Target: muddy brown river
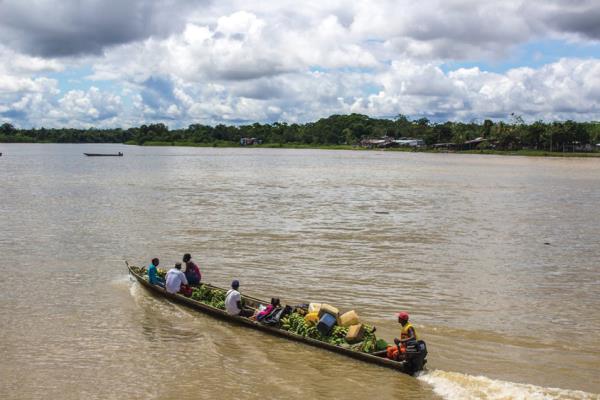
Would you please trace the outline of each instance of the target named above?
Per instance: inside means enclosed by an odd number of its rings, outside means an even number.
[[[139,147],[118,145],[0,144],[0,296],[0,399],[334,399],[600,399],[600,159],[568,159],[386,152],[232,148]],[[345,310],[354,309],[388,340],[400,333],[393,313],[405,309],[429,347],[428,370],[417,378],[227,323],[156,298],[127,276],[124,260],[140,264],[158,256],[163,267],[171,266],[189,251],[200,266],[204,280],[222,287],[239,278],[242,292],[266,299],[276,295],[287,303],[326,302]],[[124,157],[85,158],[83,152],[124,152]]]

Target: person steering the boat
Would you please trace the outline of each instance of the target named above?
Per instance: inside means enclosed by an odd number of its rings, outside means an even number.
[[[234,280],[231,285],[231,289],[227,292],[225,300],[225,306],[226,310],[229,315],[236,315],[244,317],[249,317],[254,315],[254,310],[243,307],[241,300],[241,295],[239,291],[239,280]]]
[[[389,359],[398,360],[404,358],[406,351],[406,347],[408,343],[413,341],[417,341],[418,339],[417,333],[414,327],[409,321],[409,316],[407,312],[403,311],[397,314],[398,321],[402,326],[400,338],[394,338],[394,342],[396,346],[388,346],[387,351],[387,355]]]
[[[159,264],[159,259],[157,258],[153,258],[147,269],[148,279],[149,283],[153,285],[157,285],[164,288],[165,287],[165,283],[164,279],[158,276],[157,271],[157,267]]]
[[[201,273],[199,269],[198,265],[191,260],[191,255],[187,252],[183,257],[183,263],[184,261],[186,266],[185,273],[189,285],[194,286],[198,285],[201,280]]]

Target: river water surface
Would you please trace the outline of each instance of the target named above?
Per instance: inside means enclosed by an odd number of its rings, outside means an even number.
[[[600,159],[562,159],[418,153],[268,149],[159,148],[112,145],[0,145],[0,262],[0,355],[0,399],[170,399],[227,398],[462,399],[599,399],[600,387]],[[378,328],[379,336],[390,339],[399,334],[393,313],[405,309],[429,346],[429,371],[416,378],[219,321],[154,297],[127,277],[124,260],[144,265],[155,255],[168,268],[187,251],[199,264],[205,281],[225,287],[234,277],[241,281],[241,292],[265,298],[277,295],[287,302],[324,301],[345,310],[353,309]],[[87,158],[82,152],[123,152],[125,157]]]

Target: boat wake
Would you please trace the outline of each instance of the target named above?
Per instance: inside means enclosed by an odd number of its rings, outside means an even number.
[[[110,283],[115,286],[120,286],[129,285],[133,282],[132,278],[128,275],[120,275],[111,280]]]
[[[435,393],[449,400],[481,399],[492,400],[506,400],[510,399],[521,400],[551,400],[555,399],[598,400],[600,396],[595,394],[580,391],[555,388],[548,388],[527,384],[523,384],[491,379],[483,376],[475,376],[454,372],[447,372],[439,370],[433,370],[420,375],[418,379],[431,385]]]
[[[126,282],[129,286],[129,292],[131,296],[138,305],[145,307],[149,307],[155,310],[159,310],[163,316],[167,315],[171,318],[188,318],[193,314],[184,308],[172,303],[166,302],[152,296],[149,296],[147,291],[140,284],[128,276]]]
[[[136,282],[130,281],[129,283],[129,287],[130,295],[137,301],[142,296],[141,291],[140,285]]]

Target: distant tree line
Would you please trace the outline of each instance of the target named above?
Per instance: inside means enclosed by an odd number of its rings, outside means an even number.
[[[491,146],[503,150],[534,149],[552,151],[561,151],[568,146],[600,143],[600,122],[585,122],[565,121],[525,123],[521,117],[513,115],[509,122],[494,122],[488,119],[481,122],[453,122],[433,123],[426,118],[412,120],[402,114],[393,119],[373,118],[359,114],[335,115],[312,122],[301,124],[276,123],[266,124],[257,123],[239,126],[219,124],[215,126],[192,124],[186,128],[170,130],[165,124],[159,123],[124,129],[78,129],[66,128],[50,129],[44,128],[18,129],[9,123],[0,125],[0,142],[113,143],[129,143],[142,145],[147,142],[206,144],[217,144],[221,142],[239,143],[241,138],[252,137],[261,139],[264,144],[340,145],[344,144],[353,145],[365,138],[389,137],[396,138],[407,137],[424,140],[427,145],[439,143],[461,143],[480,137],[488,139],[480,147]]]

